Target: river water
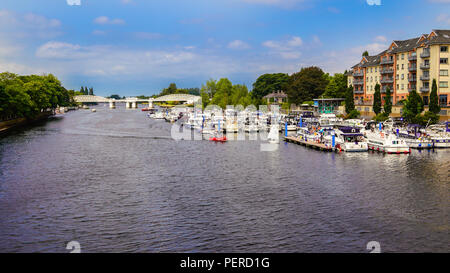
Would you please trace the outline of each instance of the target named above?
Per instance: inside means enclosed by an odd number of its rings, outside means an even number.
[[[374,153],[339,154],[322,152],[289,143],[281,143],[276,151],[262,152],[260,146],[261,142],[253,140],[231,141],[222,144],[205,141],[174,141],[170,135],[171,125],[163,121],[149,120],[144,112],[119,108],[112,111],[99,104],[96,114],[86,110],[75,111],[0,138],[0,252],[68,252],[65,245],[72,240],[80,243],[82,252],[368,252],[365,247],[369,241],[379,241],[382,252],[450,252],[449,186],[450,182],[450,150],[414,152],[410,155],[385,155]]]

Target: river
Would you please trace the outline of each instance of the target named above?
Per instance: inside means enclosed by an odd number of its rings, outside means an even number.
[[[348,154],[325,153],[289,143],[281,143],[276,151],[261,152],[260,141],[251,140],[214,143],[207,141],[174,141],[170,135],[171,124],[147,118],[144,112],[120,108],[111,110],[100,104],[96,113],[86,110],[77,110],[7,135],[0,138],[0,252],[68,252],[65,245],[70,241],[80,242],[82,252],[368,252],[366,246],[369,241],[379,241],[382,252],[450,252],[449,186],[450,182],[450,150],[425,151],[413,151],[411,155],[385,155],[371,152]]]

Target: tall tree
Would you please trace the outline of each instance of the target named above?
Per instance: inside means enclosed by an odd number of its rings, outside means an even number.
[[[89,90],[89,95],[94,95],[93,87],[92,86]]]
[[[287,90],[288,97],[290,102],[297,104],[301,103],[305,101],[310,101],[321,96],[324,92],[328,82],[323,71],[318,67],[311,66],[313,67],[302,68],[299,72],[292,74],[289,78]]]
[[[289,79],[289,75],[282,73],[276,73],[274,74],[265,74],[260,76],[253,85],[252,96],[257,99],[261,100],[265,96],[273,92],[278,91],[286,91],[287,86]]]
[[[369,55],[369,54],[367,50],[363,52],[362,55],[364,57],[370,56]]]
[[[178,89],[175,83],[170,83],[169,87],[168,88],[164,88],[160,94],[160,96],[168,95],[170,94],[174,94],[176,93]]]
[[[373,110],[376,115],[378,115],[381,111],[381,97],[380,86],[381,85],[377,84],[375,86],[375,91],[373,97],[374,95],[373,104]]]
[[[386,90],[386,94],[384,98],[385,103],[384,104],[384,111],[388,117],[391,114],[392,110],[392,100],[390,88],[388,87]]]
[[[217,84],[216,80],[212,79],[209,79],[201,88],[201,92],[208,94],[209,98],[212,99],[217,91]]]
[[[216,83],[217,90],[212,100],[212,104],[220,106],[223,109],[225,109],[227,105],[231,104],[232,103],[231,98],[232,89],[232,85],[231,81],[226,78],[222,78]]]
[[[348,114],[354,110],[355,110],[354,97],[354,93],[353,86],[349,86],[346,90],[345,99],[345,110],[347,114]]]
[[[347,91],[347,77],[345,74],[337,73],[333,76],[329,77],[329,81],[327,85],[323,94],[324,98],[345,98]]]
[[[432,88],[430,95],[429,110],[431,112],[435,114],[437,114],[439,113],[441,109],[439,105],[439,103],[437,91],[437,86],[436,79],[433,79]]]
[[[420,95],[414,90],[409,93],[409,94],[404,102],[404,104],[402,114],[406,121],[410,123],[421,123],[421,120],[420,115],[424,108],[423,100],[422,99]]]

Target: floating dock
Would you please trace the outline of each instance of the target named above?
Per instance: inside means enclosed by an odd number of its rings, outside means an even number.
[[[285,142],[289,142],[301,145],[312,148],[317,149],[322,151],[331,152],[333,151],[333,148],[331,146],[323,144],[324,143],[319,143],[312,141],[307,141],[291,136],[287,136],[289,137],[284,137]]]

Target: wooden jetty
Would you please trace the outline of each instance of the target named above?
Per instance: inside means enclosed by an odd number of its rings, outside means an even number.
[[[301,145],[312,148],[317,149],[323,151],[329,152],[333,151],[333,149],[330,145],[326,145],[322,143],[318,143],[313,141],[306,141],[296,137],[292,136],[287,136],[289,137],[284,137],[285,142],[289,142]]]

